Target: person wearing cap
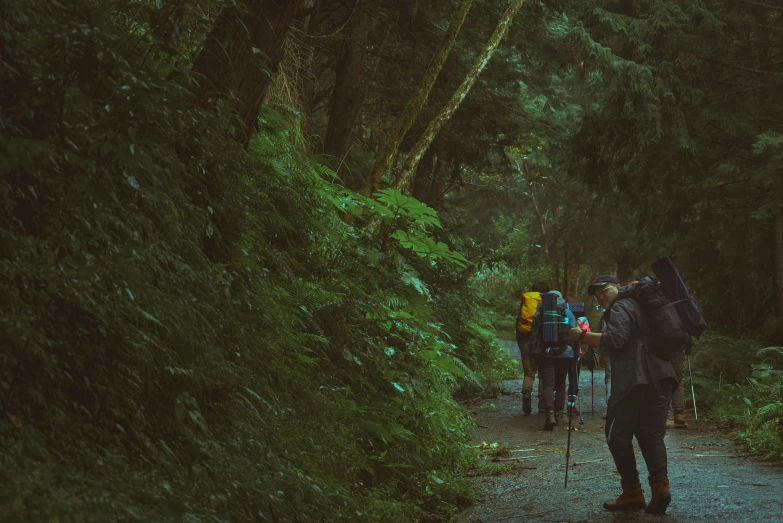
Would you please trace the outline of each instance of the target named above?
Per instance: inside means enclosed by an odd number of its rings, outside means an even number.
[[[562,423],[566,401],[566,378],[575,356],[574,349],[568,341],[553,347],[544,342],[542,334],[543,317],[541,304],[539,305],[533,320],[529,344],[529,352],[535,355],[539,373],[539,380],[543,382],[543,395],[545,403],[546,415],[544,430],[552,431],[554,426]],[[551,291],[557,298],[558,305],[563,305],[568,323],[570,327],[576,328],[576,319],[559,291]]]
[[[604,503],[604,508],[610,510],[644,509],[649,513],[664,514],[671,500],[670,484],[668,479],[667,456],[664,440],[669,401],[676,384],[676,377],[671,364],[652,355],[644,347],[644,333],[649,331],[649,320],[638,301],[621,293],[620,282],[614,275],[601,275],[588,289],[589,294],[596,297],[600,306],[606,310],[604,317],[607,325],[602,333],[588,333],[576,328],[568,333],[573,341],[586,341],[598,347],[598,353],[608,355],[613,365],[611,389],[605,429],[607,443],[621,478],[622,494],[615,500]],[[637,468],[633,445],[634,435],[638,442],[648,470],[652,494],[650,502],[646,504]]]

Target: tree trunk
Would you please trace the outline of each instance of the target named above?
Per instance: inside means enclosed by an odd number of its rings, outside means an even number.
[[[544,249],[546,260],[546,264],[549,282],[551,284],[553,280],[552,267],[551,259],[545,225],[544,216],[541,212],[536,198],[535,197],[533,189],[531,188],[530,193],[530,197],[533,203],[535,214],[538,219],[539,227],[542,235],[541,239]],[[528,173],[527,164],[523,163],[522,165],[525,178],[529,180]]]
[[[504,14],[482,53],[478,58],[463,82],[448,103],[430,123],[422,136],[410,152],[402,169],[392,185],[393,188],[401,191],[406,190],[418,163],[424,153],[442,128],[451,118],[466,97],[482,71],[493,55],[516,13],[521,7],[525,0],[513,0]]]
[[[256,125],[257,120],[271,77],[281,60],[282,45],[301,0],[245,0],[243,8],[231,6],[224,9],[204,43],[203,47],[192,68],[192,72],[202,76],[198,80],[200,85],[193,91],[200,103],[205,103],[213,97],[222,97],[233,91],[237,99],[232,102],[232,108],[241,119],[234,139],[247,146]]]
[[[572,270],[574,262],[573,259],[568,259],[568,248],[566,248],[566,261],[564,265],[564,279],[563,290],[562,292],[565,299],[573,296],[570,293],[571,284],[572,280]]]
[[[574,291],[572,295],[577,302],[580,298],[579,287],[581,271],[581,264],[577,264],[576,269],[575,282],[574,287]]]
[[[461,0],[459,5],[453,16],[449,27],[438,49],[428,65],[421,82],[412,95],[382,146],[366,184],[363,192],[368,195],[372,194],[378,188],[385,173],[390,169],[395,156],[407,132],[426,103],[432,88],[455,42],[472,3],[472,0]]]
[[[424,157],[418,166],[411,195],[418,200],[426,203],[434,174],[436,168],[435,157],[432,152],[428,152]]]
[[[449,177],[447,172],[445,160],[439,159],[435,168],[432,179],[426,199],[422,201],[431,207],[435,208],[444,190]]]
[[[363,96],[363,82],[365,75],[370,16],[364,6],[359,6],[354,14],[355,20],[349,38],[345,43],[343,52],[337,64],[335,84],[331,101],[331,107],[325,140],[324,152],[334,157],[339,161],[338,174],[343,183],[347,184],[348,170],[345,166],[343,160],[351,149],[354,128]]]
[[[775,314],[776,318],[783,318],[783,210],[779,209],[774,217],[773,240],[773,258],[774,262],[773,269],[773,297]]]
[[[312,133],[312,113],[316,84],[313,69],[315,62],[315,52],[316,46],[310,36],[317,32],[320,19],[320,12],[322,4],[322,0],[306,0],[303,11],[310,11],[307,15],[298,20],[303,35],[309,43],[309,48],[306,52],[302,68],[305,73],[305,77],[302,95],[302,107],[301,132],[309,145],[311,144],[310,137]],[[312,152],[312,147],[310,146],[310,152]]]
[[[623,286],[633,278],[633,272],[637,265],[634,256],[626,250],[622,250],[618,255],[617,260],[617,277],[620,281]]]

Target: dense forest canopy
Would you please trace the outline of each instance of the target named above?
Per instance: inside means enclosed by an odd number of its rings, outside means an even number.
[[[740,410],[716,410],[715,417],[767,427],[763,441],[748,435],[761,452],[780,455],[783,389],[780,371],[783,315],[783,8],[769,0],[84,0],[65,2],[0,1],[0,330],[0,399],[3,408],[0,506],[12,521],[227,521],[448,521],[473,495],[458,476],[475,455],[469,441],[471,422],[457,400],[489,393],[516,368],[496,341],[496,330],[512,323],[519,292],[540,278],[580,301],[591,278],[610,271],[626,282],[664,253],[676,262],[712,328],[695,355],[704,389],[718,380],[734,388],[709,393]]]

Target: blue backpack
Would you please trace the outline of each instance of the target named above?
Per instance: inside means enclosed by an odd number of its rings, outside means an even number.
[[[546,347],[546,354],[553,356],[558,356],[564,353],[571,343],[568,333],[571,327],[566,311],[569,305],[559,296],[553,293],[543,293],[540,308],[540,316],[542,346]]]

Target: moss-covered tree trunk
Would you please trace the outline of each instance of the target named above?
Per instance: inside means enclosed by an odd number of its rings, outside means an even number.
[[[419,85],[407,103],[402,113],[397,120],[391,132],[387,137],[380,150],[363,192],[368,195],[375,191],[379,186],[384,174],[390,169],[395,156],[407,132],[426,103],[432,88],[455,42],[472,3],[472,0],[461,0],[459,5],[452,18],[448,29],[439,47],[430,62]]]
[[[430,123],[422,136],[410,152],[402,169],[392,185],[396,189],[402,191],[407,189],[417,166],[422,156],[442,128],[450,119],[467,96],[478,77],[494,53],[516,14],[526,0],[513,0],[502,17],[498,25],[486,45],[483,51],[476,61],[461,85],[447,104]]]
[[[325,141],[324,152],[339,159],[338,175],[345,184],[348,172],[342,160],[349,152],[352,141],[354,128],[363,96],[363,81],[365,76],[368,38],[370,18],[364,6],[358,6],[350,35],[345,44],[337,65],[335,84],[331,101],[330,113]]]
[[[192,72],[202,76],[195,93],[200,103],[207,103],[211,99],[233,92],[237,98],[232,107],[241,119],[235,138],[245,146],[250,140],[273,72],[281,61],[282,45],[301,0],[247,0],[242,4],[224,9],[204,43],[203,47],[192,68]]]

